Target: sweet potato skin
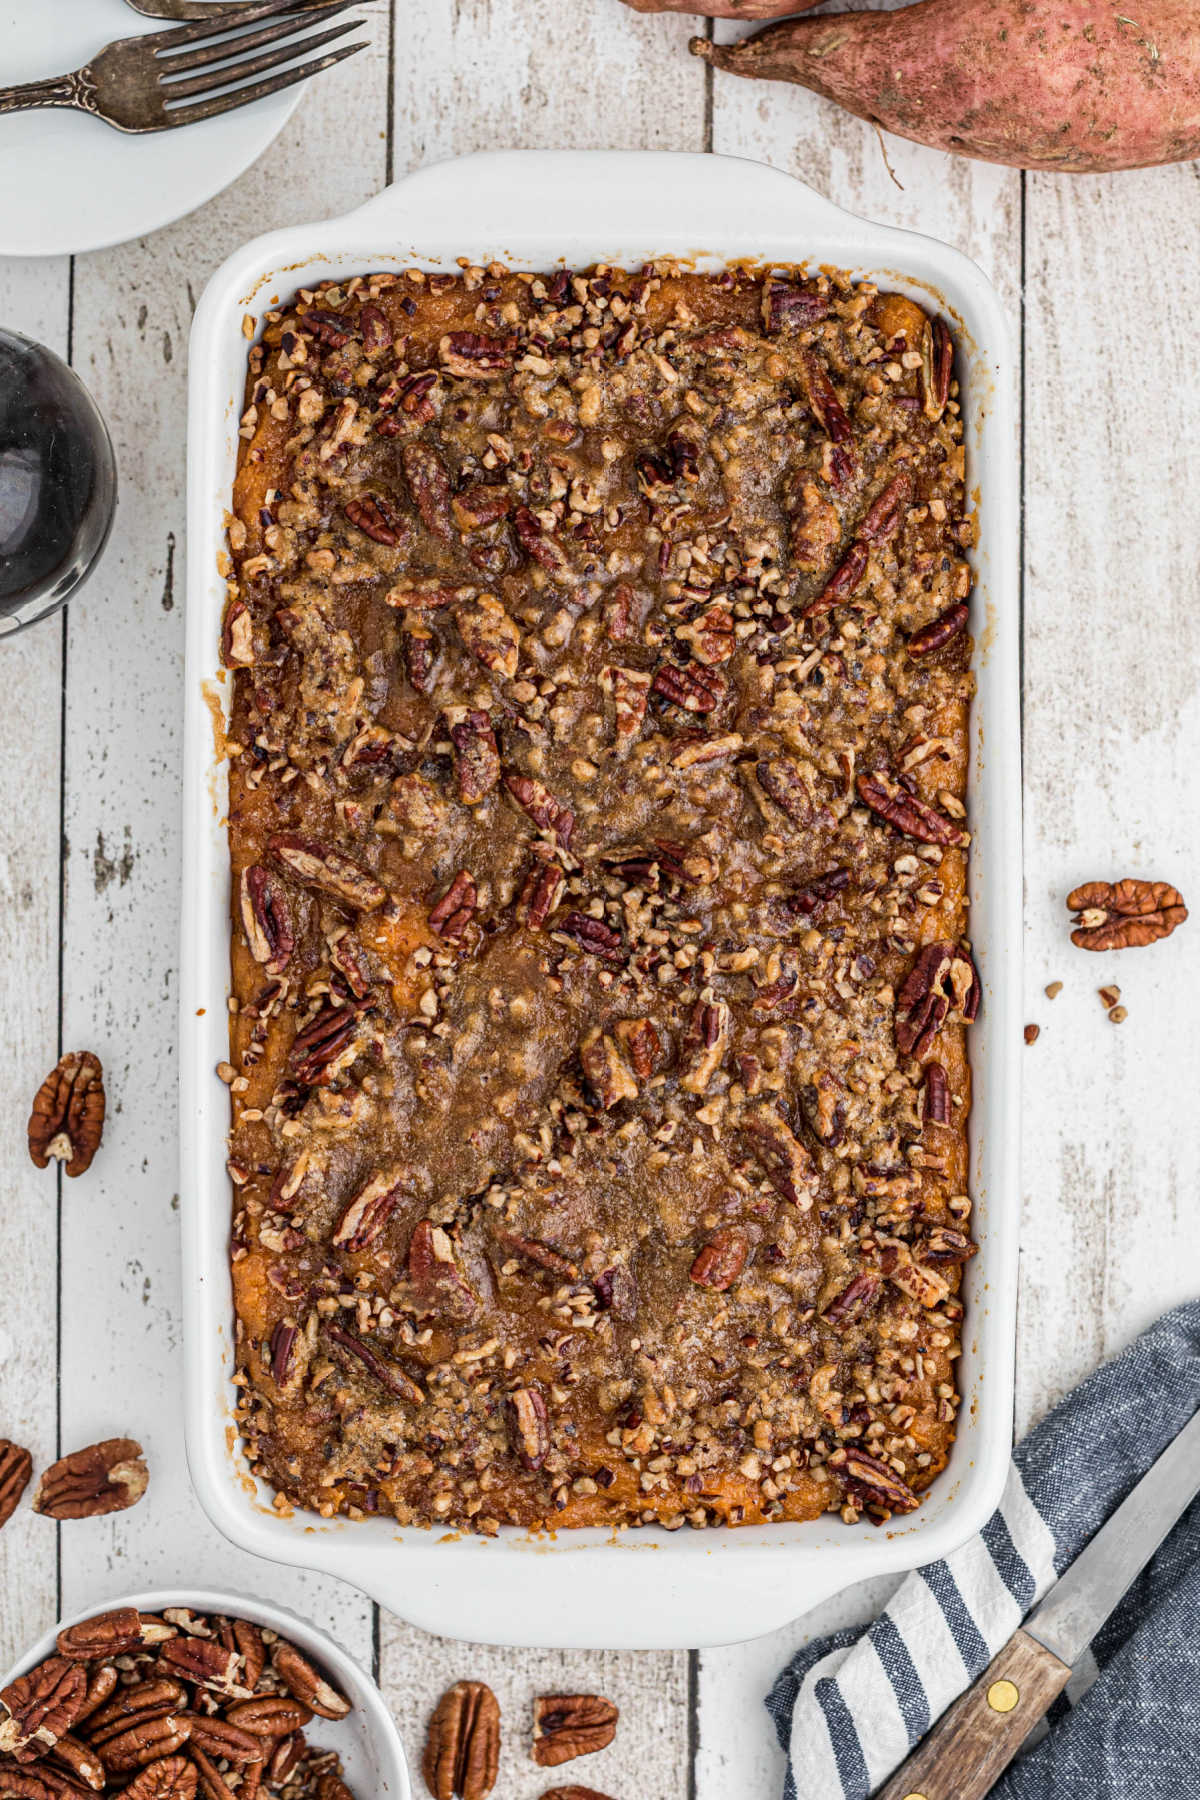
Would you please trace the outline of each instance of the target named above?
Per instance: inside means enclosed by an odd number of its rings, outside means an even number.
[[[736,44],[720,45],[693,38],[692,52],[728,72],[798,83],[898,135],[956,154],[1013,166],[1071,173],[1101,172],[1187,160],[1200,154],[1200,33],[1196,0],[1150,0],[1125,14],[1122,0],[921,0],[899,11],[838,14],[780,22]]]

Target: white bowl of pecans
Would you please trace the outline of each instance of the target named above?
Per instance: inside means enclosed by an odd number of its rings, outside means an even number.
[[[63,1800],[101,1790],[124,1800],[301,1800],[413,1800],[400,1734],[374,1682],[329,1636],[290,1611],[246,1596],[170,1589],[135,1595],[66,1620],[31,1648],[0,1685],[0,1800]]]

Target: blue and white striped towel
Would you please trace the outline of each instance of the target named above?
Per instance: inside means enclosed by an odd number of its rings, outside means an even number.
[[[1094,1372],[1017,1447],[1001,1506],[979,1535],[947,1558],[906,1576],[883,1614],[868,1629],[837,1632],[804,1648],[782,1674],[766,1702],[789,1760],[783,1800],[863,1800],[890,1775],[951,1702],[977,1677],[1041,1596],[1200,1406],[1200,1299],[1170,1311],[1114,1361]],[[1190,1508],[1076,1667],[1072,1682],[1049,1716],[1050,1729],[1035,1737],[992,1792],[999,1800],[1195,1800],[1200,1791],[1200,1507]]]

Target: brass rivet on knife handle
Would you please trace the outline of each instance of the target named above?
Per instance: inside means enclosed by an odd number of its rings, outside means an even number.
[[[992,1683],[987,1692],[987,1704],[997,1713],[1006,1714],[1012,1711],[1018,1703],[1020,1696],[1018,1688],[1009,1680],[999,1680]]]

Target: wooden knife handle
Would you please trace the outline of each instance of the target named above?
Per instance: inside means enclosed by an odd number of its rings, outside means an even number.
[[[1042,1718],[1070,1678],[1071,1668],[1021,1629],[1017,1631],[971,1688],[952,1705],[878,1795],[875,1800],[982,1800],[1017,1752],[1029,1731]]]

